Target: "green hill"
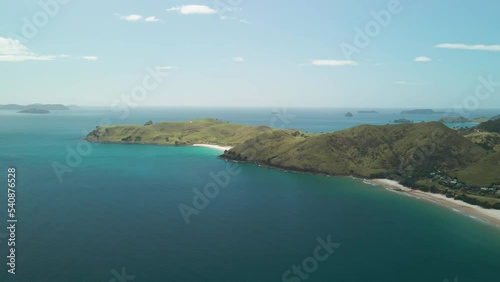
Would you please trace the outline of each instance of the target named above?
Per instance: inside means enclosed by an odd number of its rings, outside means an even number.
[[[233,124],[215,119],[200,119],[187,122],[165,122],[153,124],[149,122],[142,126],[138,125],[125,125],[98,127],[87,136],[86,139],[93,142],[118,143],[155,144],[160,145],[179,145],[202,144],[212,144],[228,146],[234,146],[265,132],[270,132],[275,130],[265,126],[256,126]]]
[[[495,183],[500,185],[500,152],[495,152],[489,154],[477,162],[457,171],[455,174],[459,179],[467,179],[471,183],[481,186],[489,186]]]
[[[434,171],[449,171],[464,168],[472,163],[476,162],[486,155],[486,150],[471,142],[453,130],[440,123],[427,123],[376,126],[364,125],[337,132],[319,135],[300,141],[284,132],[269,132],[246,141],[227,152],[222,156],[227,159],[249,161],[280,168],[301,171],[338,175],[355,175],[363,177],[377,177],[395,174],[414,177],[424,176]]]
[[[477,127],[478,129],[490,132],[500,133],[500,119],[493,119],[479,124]]]

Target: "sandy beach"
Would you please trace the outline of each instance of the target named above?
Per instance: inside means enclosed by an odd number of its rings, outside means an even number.
[[[402,185],[396,181],[392,180],[384,179],[373,179],[369,181],[371,181],[393,190],[401,193],[405,193],[411,196],[445,206],[454,210],[479,219],[483,219],[495,225],[500,227],[500,210],[490,209],[486,209],[479,206],[469,204],[462,201],[457,200],[450,198],[448,198],[444,195],[425,192],[418,190],[411,189]]]
[[[227,146],[212,145],[208,144],[193,144],[193,146],[200,147],[204,147],[218,150],[222,151],[229,150],[233,147]]]

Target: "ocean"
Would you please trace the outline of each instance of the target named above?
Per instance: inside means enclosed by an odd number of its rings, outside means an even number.
[[[298,129],[313,132],[337,131],[364,123],[381,125],[402,117],[418,122],[436,120],[443,114],[402,116],[399,109],[378,109],[379,114],[358,114],[356,109],[251,109],[165,108],[135,109],[126,116],[100,108],[53,112],[48,115],[17,114],[12,111],[0,111],[0,182],[3,188],[0,197],[0,281],[45,282],[119,282],[186,281],[201,282],[288,281],[391,282],[498,281],[500,265],[500,228],[432,203],[412,198],[346,177],[329,177],[280,171],[249,164],[233,164],[217,158],[221,152],[209,148],[111,144],[88,144],[81,139],[103,121],[119,124],[143,124],[147,121],[179,121],[209,117],[240,123]],[[16,275],[8,274],[7,171],[9,167],[16,167]],[[485,110],[472,113],[470,117],[498,115],[500,111]],[[211,198],[202,199],[196,194],[207,187],[212,191]],[[180,211],[179,205],[190,208],[188,217]],[[351,118],[343,117],[348,110],[355,115]]]

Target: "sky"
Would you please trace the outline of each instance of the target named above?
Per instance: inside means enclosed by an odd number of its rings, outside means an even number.
[[[214,0],[142,0],[3,0],[0,11],[0,104],[57,103],[87,106],[110,106],[118,99],[143,106],[302,107],[394,108],[500,108],[500,2],[494,0],[472,1],[441,0],[437,1],[415,0]]]

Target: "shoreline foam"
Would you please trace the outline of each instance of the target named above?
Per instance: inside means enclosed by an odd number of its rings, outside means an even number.
[[[379,184],[394,191],[402,193],[437,204],[447,207],[455,211],[479,220],[483,219],[492,224],[500,228],[500,210],[482,208],[482,207],[463,202],[452,198],[448,198],[444,195],[425,192],[409,188],[402,185],[397,181],[386,179],[371,179],[372,182]]]

